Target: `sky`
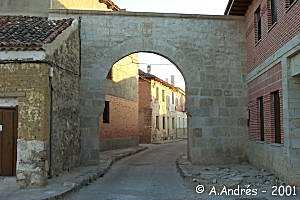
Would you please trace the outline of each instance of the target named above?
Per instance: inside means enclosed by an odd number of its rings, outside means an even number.
[[[197,14],[222,15],[223,15],[227,4],[229,0],[113,0],[113,2],[119,6],[119,7],[128,11],[143,12],[153,12],[174,13]]]
[[[223,15],[227,5],[228,0],[168,0],[113,0],[113,2],[123,9],[126,9],[126,11],[141,12],[149,12],[172,13],[196,14],[215,15]],[[139,68],[146,72],[147,72],[147,65],[151,65],[151,74],[156,76],[163,80],[171,80],[171,75],[175,75],[175,86],[185,90],[185,82],[182,76],[177,67],[173,65],[170,61],[160,56],[155,54],[143,53],[139,53],[139,63],[141,63]]]

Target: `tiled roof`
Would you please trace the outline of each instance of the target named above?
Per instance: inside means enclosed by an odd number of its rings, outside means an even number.
[[[149,80],[153,80],[157,81],[166,86],[173,89],[178,89],[182,90],[180,88],[176,87],[169,83],[165,81],[164,81],[156,76],[149,73],[147,73],[139,69],[139,77],[144,78]]]
[[[157,78],[157,77],[149,73],[147,73],[139,69],[139,76],[146,78]]]
[[[40,17],[18,16],[0,16],[0,50],[41,50],[43,45],[43,44],[50,43],[64,30],[71,25],[73,19],[50,20],[46,17]]]

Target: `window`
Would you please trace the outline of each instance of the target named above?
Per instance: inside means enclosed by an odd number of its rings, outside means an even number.
[[[275,143],[281,143],[281,128],[280,111],[280,102],[279,91],[275,91],[273,94],[273,98],[274,112],[274,116],[275,132]]]
[[[278,0],[270,0],[271,6],[270,4],[271,10],[271,25],[272,25],[277,22],[278,6]]]
[[[258,42],[261,38],[262,32],[261,17],[260,5],[255,12],[255,20],[256,36],[256,42]]]
[[[172,129],[175,129],[175,118],[172,118]]]
[[[112,80],[113,76],[112,67],[108,73],[106,78],[110,80]]]
[[[175,102],[174,97],[174,92],[172,92],[172,104],[174,105]]]
[[[110,121],[109,116],[109,101],[105,101],[105,106],[103,114],[103,123],[109,123],[109,119]]]
[[[165,102],[165,90],[162,90],[162,101]]]
[[[263,97],[261,97],[258,99],[259,107],[259,117],[260,133],[260,141],[264,141],[264,108],[263,101]]]
[[[167,129],[170,129],[170,121],[168,116],[167,119]]]
[[[159,89],[160,88],[156,87],[156,99],[159,100]]]
[[[156,129],[159,129],[159,116],[156,116]]]
[[[163,129],[165,129],[165,117],[163,117]]]

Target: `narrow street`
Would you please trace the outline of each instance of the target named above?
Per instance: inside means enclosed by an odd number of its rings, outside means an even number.
[[[186,152],[186,142],[184,141],[179,142],[159,145],[151,145],[148,150],[127,158],[116,163],[106,175],[90,185],[73,194],[66,197],[66,199],[74,200],[79,199],[90,199],[113,200],[135,200],[168,199],[190,199],[188,195],[192,193],[186,189],[180,176],[177,172],[175,164],[176,158],[181,154]]]

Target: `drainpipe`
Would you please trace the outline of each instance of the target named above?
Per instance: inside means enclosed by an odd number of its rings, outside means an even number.
[[[53,87],[52,82],[53,72],[53,68],[51,65],[49,68],[49,86],[51,91],[50,92],[50,131],[49,144],[48,161],[49,165],[48,178],[52,178],[52,149],[53,131]]]
[[[79,77],[81,77],[81,61],[82,63],[81,59],[82,55],[81,54],[81,24],[82,18],[83,17],[79,16],[78,21],[78,30],[79,34],[78,32],[79,38],[79,70],[78,74],[79,72]]]

